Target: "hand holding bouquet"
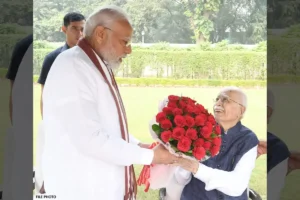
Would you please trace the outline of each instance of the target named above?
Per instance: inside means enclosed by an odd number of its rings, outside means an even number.
[[[221,146],[221,128],[216,122],[214,116],[208,112],[208,111],[205,107],[189,97],[171,95],[160,104],[159,112],[155,117],[150,124],[150,132],[154,140],[155,140],[169,150],[170,153],[180,155],[184,157],[202,162],[218,154]],[[173,171],[170,166],[165,166],[153,165],[151,166],[144,166],[144,170],[148,171],[146,178],[142,172],[139,180],[143,179],[144,181],[140,181],[138,185],[147,184],[154,189],[158,189],[168,182],[172,175]],[[164,183],[161,182],[161,178],[162,172],[158,172],[158,167],[162,171],[162,167],[166,168],[169,173]],[[166,175],[166,170],[164,170],[164,175]],[[159,182],[155,180],[160,180]]]

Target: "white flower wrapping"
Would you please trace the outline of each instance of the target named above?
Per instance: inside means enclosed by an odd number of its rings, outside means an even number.
[[[175,172],[178,167],[170,165],[155,165],[150,167],[150,181],[149,179],[151,189],[156,189],[165,188],[169,185],[173,178]],[[155,124],[159,124],[156,122],[156,118],[154,115],[154,118],[150,121],[149,126],[150,133],[153,139],[158,142],[162,145],[172,154],[179,156],[179,153],[176,153],[169,143],[165,144],[162,140],[159,139],[157,135],[152,129],[152,125]],[[159,103],[158,110],[160,112],[162,111],[164,107],[166,107],[168,103],[168,99],[167,98],[165,99]],[[196,160],[196,158],[182,154],[180,154],[182,158],[183,157],[189,159]],[[202,162],[210,158],[209,156],[205,156],[201,161]]]

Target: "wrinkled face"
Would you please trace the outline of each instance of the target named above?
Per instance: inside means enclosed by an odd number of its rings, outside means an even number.
[[[99,46],[99,48],[97,48],[97,53],[101,55],[102,57],[107,63],[110,68],[115,69],[119,67],[121,63],[123,58],[124,58],[129,54],[131,53],[131,43],[130,43],[132,35],[132,28],[128,22],[126,21],[118,21],[120,22],[115,22],[111,27],[107,27],[101,26],[97,27],[95,31],[97,39],[97,46]]]
[[[85,24],[85,20],[80,21],[72,22],[71,22],[67,27],[63,26],[62,29],[65,34],[66,34],[66,38],[70,47],[72,47],[76,45],[79,40],[83,35],[83,29]]]
[[[243,116],[241,115],[245,112],[245,108],[242,104],[242,95],[239,93],[235,91],[226,91],[220,93],[215,100],[214,109],[214,114],[216,119],[219,123],[226,122],[233,122],[238,120]]]

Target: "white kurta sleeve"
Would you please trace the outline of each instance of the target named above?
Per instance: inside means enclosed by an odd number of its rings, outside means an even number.
[[[131,134],[129,132],[129,140],[131,144],[133,144],[137,145],[141,142]]]
[[[205,189],[208,191],[216,189],[230,196],[240,196],[248,187],[251,176],[252,171],[255,167],[255,163],[257,156],[257,146],[255,146],[242,156],[240,160],[237,164],[234,170],[230,172],[225,171],[208,167],[201,163],[197,172],[194,176],[198,179],[205,183]]]
[[[129,143],[111,133],[109,129],[105,128],[105,124],[101,123],[98,106],[100,99],[95,98],[99,93],[103,92],[103,98],[105,100],[107,93],[102,91],[108,91],[107,85],[103,80],[99,85],[99,81],[95,81],[95,76],[91,76],[91,73],[98,73],[95,71],[91,71],[91,67],[79,59],[73,58],[72,57],[73,63],[70,67],[65,63],[61,63],[62,67],[70,68],[67,74],[62,74],[59,76],[64,76],[65,81],[64,88],[59,90],[62,94],[57,100],[55,111],[50,111],[56,113],[52,120],[59,120],[60,123],[64,124],[66,134],[75,148],[77,149],[79,153],[98,159],[102,161],[124,166],[128,166],[134,164],[150,165],[152,161],[154,154],[153,150],[142,148],[135,144]],[[45,120],[49,120],[45,115]],[[111,113],[107,113],[108,117]],[[132,137],[130,141],[134,141]]]
[[[268,176],[267,183],[268,187],[268,191],[267,195],[269,199],[276,200],[280,200],[281,194],[282,189],[284,188],[285,184],[286,175],[288,170],[288,158],[287,158],[276,166],[271,170],[269,171]]]

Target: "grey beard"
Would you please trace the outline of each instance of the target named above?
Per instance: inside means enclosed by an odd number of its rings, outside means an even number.
[[[107,62],[107,66],[113,70],[118,69],[119,68],[121,63],[117,61],[109,61],[111,62]]]

